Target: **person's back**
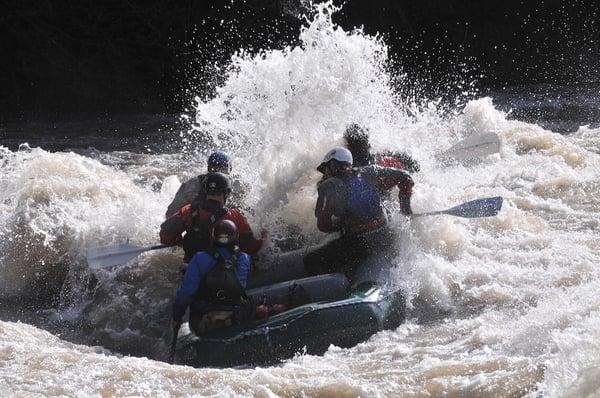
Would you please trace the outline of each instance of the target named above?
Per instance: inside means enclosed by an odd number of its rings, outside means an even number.
[[[385,168],[374,165],[352,170],[352,154],[345,148],[335,148],[326,155],[318,170],[324,174],[325,180],[318,186],[318,196],[315,213],[318,229],[324,232],[341,232],[341,236],[312,251],[305,256],[304,263],[308,274],[316,274],[341,271],[346,272],[348,277],[352,277],[353,267],[365,257],[389,246],[393,243],[393,237],[388,228],[381,201],[381,195],[396,185],[400,188],[401,211],[405,214],[411,214],[410,204],[413,182],[409,175],[401,170],[393,168]]]
[[[228,177],[221,173],[209,173],[205,179],[205,187],[206,197],[204,201],[198,201],[184,206],[161,225],[160,240],[162,244],[173,245],[182,244],[185,253],[184,262],[187,263],[196,252],[205,250],[211,246],[210,235],[214,224],[221,219],[232,221],[238,229],[240,237],[240,246],[243,251],[253,254],[257,253],[263,245],[262,240],[256,239],[248,222],[243,214],[238,208],[225,208],[225,203],[231,191],[231,186]]]
[[[195,254],[188,266],[183,280],[177,292],[173,309],[173,318],[176,323],[180,324],[189,305],[190,309],[190,328],[198,334],[230,325],[243,319],[249,310],[249,304],[246,297],[245,290],[251,263],[249,255],[237,249],[238,237],[237,229],[234,223],[228,220],[220,220],[215,225],[212,240],[214,244],[213,248]]]
[[[183,207],[186,205],[196,203],[200,205],[206,201],[206,193],[205,188],[206,182],[206,178],[210,173],[202,174],[190,179],[182,184],[175,195],[174,199],[169,205],[165,214],[165,220],[172,216]],[[231,194],[228,198],[228,203],[230,203],[231,207],[242,208],[244,205],[246,194],[248,188],[238,177],[232,181],[232,186],[233,186]]]
[[[204,187],[207,174],[201,174],[181,184],[172,201],[169,205],[165,214],[165,220],[171,217],[183,207],[193,203],[196,201],[199,203],[205,202],[206,194]]]
[[[232,169],[232,164],[230,156],[226,153],[222,151],[215,151],[209,155],[207,162],[207,167],[208,173],[202,174],[190,179],[182,184],[176,193],[173,200],[168,206],[165,215],[166,220],[186,205],[194,203],[202,204],[206,199],[206,195],[205,184],[207,175],[211,173],[217,172],[229,175]],[[242,194],[239,191],[237,196]],[[241,191],[241,189],[236,190]]]

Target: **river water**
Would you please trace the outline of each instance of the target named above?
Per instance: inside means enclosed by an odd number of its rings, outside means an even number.
[[[81,123],[63,127],[65,135],[22,124],[16,133],[4,129],[0,150],[0,396],[158,396],[320,396],[324,397],[427,396],[583,396],[600,394],[600,239],[600,129],[564,113],[537,124],[512,119],[532,102],[548,104],[545,109],[563,109],[564,98],[548,99],[548,90],[493,93],[466,101],[449,110],[438,102],[400,97],[391,89],[385,42],[358,32],[345,32],[331,23],[327,9],[321,9],[300,36],[300,46],[253,55],[241,53],[233,57],[225,83],[211,100],[196,102],[195,110],[182,121],[192,128],[155,128],[118,135],[100,134]],[[172,249],[145,254],[127,265],[91,273],[84,258],[88,246],[122,243],[155,244],[164,212],[180,183],[204,170],[207,151],[222,147],[234,155],[234,173],[247,189],[245,204],[254,230],[267,229],[271,239],[263,257],[278,249],[277,242],[292,232],[311,244],[323,241],[312,214],[315,198],[316,166],[329,147],[341,144],[342,129],[351,121],[369,126],[374,150],[406,150],[421,162],[413,198],[414,212],[443,209],[479,197],[504,196],[504,207],[496,218],[468,220],[444,216],[411,220],[394,217],[402,251],[394,263],[394,282],[407,292],[409,311],[407,322],[395,330],[381,332],[350,350],[332,346],[323,356],[301,355],[271,367],[228,369],[197,369],[160,362],[171,303],[178,281],[181,253]],[[497,132],[503,144],[499,153],[467,164],[440,164],[434,156],[463,138],[489,132]],[[568,107],[579,106],[597,115],[599,91],[589,88],[568,97]],[[148,116],[149,126],[166,124]]]

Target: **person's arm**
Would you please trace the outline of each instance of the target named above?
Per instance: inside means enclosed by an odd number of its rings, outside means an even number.
[[[315,209],[315,215],[317,218],[317,228],[323,232],[335,232],[341,230],[341,223],[339,217],[338,211],[336,211],[336,202],[338,199],[338,195],[336,195],[336,185],[329,179],[320,184],[318,188],[318,197]]]
[[[370,166],[363,169],[364,173],[377,181],[380,191],[388,191],[395,186],[399,188],[398,199],[400,204],[401,212],[406,215],[412,214],[411,203],[412,189],[414,185],[414,181],[409,174],[402,170],[394,168],[390,168],[375,166]]]
[[[230,208],[226,216],[226,217],[235,223],[238,229],[239,239],[239,247],[243,252],[251,254],[256,254],[262,247],[264,243],[262,239],[256,239],[250,226],[247,220],[241,211],[236,208]]]
[[[181,284],[176,293],[175,302],[173,308],[173,317],[175,321],[180,322],[184,315],[187,308],[193,300],[194,297],[199,287],[207,274],[213,266],[214,260],[211,256],[204,252],[200,252],[195,255],[187,266],[185,274]]]
[[[414,183],[411,177],[407,174],[408,177],[399,182],[398,185],[399,190],[398,197],[402,214],[406,215],[410,215],[413,213],[411,208],[411,204],[412,190]]]
[[[175,195],[174,199],[169,205],[165,214],[165,218],[169,218],[179,211],[182,207],[186,205],[191,203],[197,196],[200,192],[200,183],[199,177],[194,177],[181,185]]]
[[[244,290],[247,286],[247,281],[251,266],[251,257],[247,254],[242,252],[240,254],[238,262],[236,266],[238,277],[241,285]]]
[[[191,205],[186,205],[178,211],[172,216],[161,224],[160,231],[160,243],[167,245],[177,245],[182,239],[182,233],[186,230],[186,226],[191,220]]]

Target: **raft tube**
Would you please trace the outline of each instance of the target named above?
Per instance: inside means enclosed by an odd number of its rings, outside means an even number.
[[[321,355],[332,345],[345,348],[351,347],[365,340],[378,331],[397,327],[405,320],[405,300],[401,292],[385,292],[379,284],[371,282],[362,282],[348,290],[348,280],[342,274],[328,274],[285,282],[250,290],[253,299],[259,298],[265,302],[281,300],[281,295],[292,286],[303,289],[309,296],[312,302],[292,308],[282,313],[259,320],[255,320],[198,336],[188,331],[179,337],[175,362],[197,367],[208,366],[250,366],[272,364],[300,353]]]

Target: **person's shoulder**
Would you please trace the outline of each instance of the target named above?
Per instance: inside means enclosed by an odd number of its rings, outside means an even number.
[[[181,215],[185,215],[185,214],[193,212],[192,211],[192,207],[193,207],[191,203],[185,204],[187,205],[182,206],[178,213]]]
[[[206,174],[202,174],[197,176],[196,176],[189,179],[183,183],[182,184],[180,188],[180,191],[186,191],[184,192],[192,191],[196,192],[200,188],[201,188],[206,178]]]
[[[380,165],[403,169],[410,173],[418,173],[420,170],[420,164],[413,156],[408,153],[404,151],[390,151],[388,150],[377,155],[378,162]]]
[[[204,263],[209,262],[214,260],[214,256],[210,253],[206,251],[200,251],[195,254],[192,258],[190,262],[190,266],[193,263]]]
[[[342,179],[337,177],[330,177],[326,179],[319,183],[318,187],[318,191],[324,193],[331,191],[335,191],[339,189],[344,185],[344,183]]]
[[[376,164],[373,164],[361,167],[358,171],[361,175],[377,175],[382,172],[385,168]]]
[[[242,218],[246,218],[244,213],[240,208],[236,207],[230,207],[229,209],[228,207],[227,214],[232,218],[237,219]]]

